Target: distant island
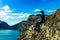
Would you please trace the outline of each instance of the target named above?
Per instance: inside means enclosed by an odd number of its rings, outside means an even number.
[[[18,24],[16,27],[15,25],[11,26],[5,22],[0,20],[0,29],[4,29],[2,30],[6,29],[17,30],[18,28]]]

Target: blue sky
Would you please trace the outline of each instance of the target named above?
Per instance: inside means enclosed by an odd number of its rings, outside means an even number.
[[[46,15],[51,15],[51,14],[55,12],[53,11],[57,11],[55,10],[60,8],[60,0],[0,0],[0,20],[7,22],[9,25],[13,25],[20,22],[24,20],[28,20],[26,19],[30,16],[28,15],[35,14],[33,15],[39,14],[39,11],[43,10],[44,11]]]

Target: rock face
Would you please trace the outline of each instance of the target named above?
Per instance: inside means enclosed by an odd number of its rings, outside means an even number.
[[[10,27],[7,23],[0,20],[0,29],[10,29]]]
[[[33,24],[29,27],[27,31],[23,32],[19,37],[18,40],[60,40],[60,9],[59,9],[54,13],[56,14],[51,15],[46,17],[46,21],[45,22],[40,24],[39,27],[38,31],[37,29],[36,31],[35,27],[36,29],[35,24]],[[35,22],[38,20],[34,21]],[[37,16],[37,18],[38,18],[38,17]],[[35,19],[35,18],[34,17],[34,19]],[[32,19],[31,18],[31,20],[32,20]],[[39,21],[40,21],[40,20],[39,19]]]

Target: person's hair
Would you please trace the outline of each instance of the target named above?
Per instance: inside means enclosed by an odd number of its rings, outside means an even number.
[[[44,11],[40,11],[40,14],[41,12],[44,16]]]

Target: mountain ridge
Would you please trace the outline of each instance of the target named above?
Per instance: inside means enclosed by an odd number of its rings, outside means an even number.
[[[0,20],[0,29],[10,29],[10,25],[9,25],[5,22]]]

